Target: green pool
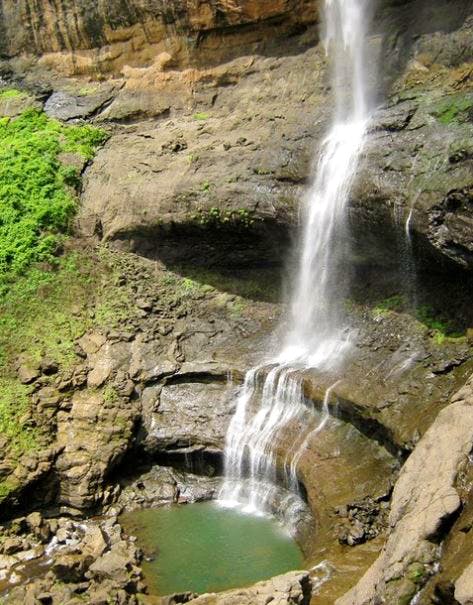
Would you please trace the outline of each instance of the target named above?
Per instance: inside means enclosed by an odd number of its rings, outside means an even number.
[[[291,570],[304,568],[303,557],[296,544],[283,528],[272,519],[247,515],[233,509],[220,508],[216,504],[209,502],[144,510],[123,515],[121,522],[128,532],[137,536],[139,544],[146,553],[154,554],[154,560],[143,564],[143,571],[150,590],[159,595],[190,591],[201,593],[217,591],[244,586]]]

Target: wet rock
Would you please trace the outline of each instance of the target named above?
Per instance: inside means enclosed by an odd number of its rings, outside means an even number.
[[[7,537],[3,542],[1,548],[4,554],[8,555],[12,555],[16,553],[21,550],[22,550],[23,546],[23,540],[18,537]]]
[[[209,500],[215,496],[221,484],[221,477],[217,476],[213,477],[207,476],[213,472],[203,459],[193,461],[190,456],[186,456],[185,465],[190,468],[181,470],[163,465],[155,465],[149,470],[143,469],[134,480],[124,476],[122,482],[122,489],[116,504],[127,512],[139,508],[150,508],[175,503],[177,494],[180,503],[188,503]],[[191,472],[194,467],[195,473]]]
[[[338,525],[337,530],[338,539],[340,543],[353,546],[375,538],[387,527],[387,518],[389,510],[386,500],[374,499],[369,497],[364,500],[346,505],[337,507],[335,511],[336,515],[344,520]]]
[[[227,427],[233,411],[233,390],[224,383],[200,382],[184,383],[164,385],[159,396],[159,404],[149,418],[145,419],[146,434],[144,446],[150,451],[164,450],[169,451],[187,450],[188,452],[205,448],[222,448]]]
[[[187,603],[193,599],[197,598],[198,594],[190,592],[186,592],[184,593],[177,593],[172,595],[168,595],[162,598],[160,605],[177,605],[183,603]]]

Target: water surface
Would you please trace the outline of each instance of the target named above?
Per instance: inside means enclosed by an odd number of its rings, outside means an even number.
[[[160,595],[189,591],[201,593],[219,591],[248,585],[288,571],[304,567],[303,557],[295,542],[286,531],[272,518],[247,515],[234,509],[222,508],[212,502],[137,511],[122,516],[121,521],[128,532],[137,536],[139,544],[147,554],[154,554],[154,560],[143,564],[145,579],[153,593]]]

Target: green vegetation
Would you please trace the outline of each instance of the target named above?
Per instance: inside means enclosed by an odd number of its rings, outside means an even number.
[[[267,270],[247,269],[240,274],[235,271],[227,274],[196,266],[182,266],[177,269],[178,274],[188,275],[182,281],[174,274],[168,273],[164,279],[165,284],[175,286],[180,283],[179,290],[189,293],[200,293],[217,292],[233,294],[245,299],[274,302],[280,302],[280,275],[278,271],[272,272]]]
[[[24,272],[33,262],[52,260],[69,228],[70,222],[75,210],[75,198],[71,187],[76,187],[80,176],[76,166],[67,166],[61,163],[60,156],[63,152],[77,154],[86,160],[92,157],[97,146],[103,143],[107,136],[104,131],[88,126],[65,126],[36,110],[28,110],[16,119],[0,118],[0,207],[1,211],[0,232],[0,297],[4,294],[13,279]]]
[[[29,405],[29,387],[19,384],[16,380],[9,378],[0,378],[0,434],[7,439],[10,452],[17,453],[35,449],[36,445],[36,437],[34,429],[28,426],[26,419],[28,415]]]
[[[438,105],[432,113],[442,123],[447,125],[457,121],[461,121],[462,116],[473,108],[473,98],[462,96],[457,96],[451,97]]]
[[[415,584],[423,584],[426,577],[426,569],[422,563],[414,563],[410,565],[408,570],[407,577]]]
[[[115,403],[120,399],[118,394],[115,388],[111,385],[106,385],[102,393],[104,402],[112,404]]]
[[[0,503],[12,492],[17,488],[18,484],[14,481],[12,479],[8,478],[8,479],[1,481],[0,482]],[[3,604],[3,600],[0,600],[0,604]]]
[[[85,309],[92,287],[90,272],[91,262],[74,254],[70,254],[61,259],[47,270],[36,267],[31,268],[26,274],[18,278],[0,300],[0,359],[3,363],[2,374],[9,371],[9,365],[21,354],[25,361],[33,364],[39,362],[44,355],[54,358],[60,364],[67,367],[75,359],[74,340],[82,335],[86,327]]]
[[[209,114],[202,112],[198,112],[193,115],[193,118],[198,121],[204,121],[210,118]]]
[[[201,185],[200,189],[202,190],[200,191],[204,191],[206,192],[210,191],[211,187],[212,187],[212,183],[208,181],[204,181]]]
[[[383,300],[379,301],[373,309],[373,314],[375,318],[386,317],[392,312],[400,312],[404,310],[406,306],[406,298],[402,295],[394,295],[390,297]]]
[[[433,337],[437,344],[442,345],[448,337],[455,339],[462,338],[464,335],[455,328],[450,321],[445,321],[443,318],[439,317],[431,307],[427,305],[421,305],[416,310],[416,316],[418,320],[433,332]]]
[[[258,220],[252,211],[244,208],[233,210],[222,210],[217,207],[213,207],[207,210],[200,209],[192,215],[192,219],[199,225],[216,227],[226,225],[230,225],[234,227],[240,226],[246,228],[253,226]]]
[[[0,90],[0,100],[4,100],[15,99],[24,98],[28,96],[27,93],[24,92],[17,89],[3,89],[5,90]]]
[[[432,332],[432,337],[438,345],[443,344],[447,338],[453,339],[462,338],[464,335],[455,328],[451,321],[445,320],[428,305],[418,305],[415,310],[415,318],[422,324]],[[408,311],[408,303],[406,299],[403,295],[395,295],[378,302],[373,311],[374,317],[387,317],[392,312],[399,312]]]

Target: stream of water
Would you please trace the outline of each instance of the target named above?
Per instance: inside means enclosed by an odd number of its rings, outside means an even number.
[[[333,372],[344,362],[350,349],[351,331],[343,310],[343,302],[349,286],[348,242],[346,209],[350,190],[364,142],[371,111],[371,104],[366,74],[368,0],[324,0],[324,45],[331,64],[331,80],[335,101],[335,109],[331,128],[322,144],[312,183],[302,205],[300,246],[297,251],[297,266],[292,283],[287,325],[282,328],[283,337],[280,350],[273,361],[248,371],[237,402],[236,411],[228,430],[225,453],[225,478],[219,501],[226,506],[238,506],[252,512],[273,512],[277,486],[284,485],[289,494],[277,500],[277,507],[286,519],[297,513],[298,465],[310,441],[327,424],[329,391],[326,395],[322,415],[316,415],[305,400],[300,375],[301,370],[309,368]],[[284,443],[289,437],[291,444]]]

